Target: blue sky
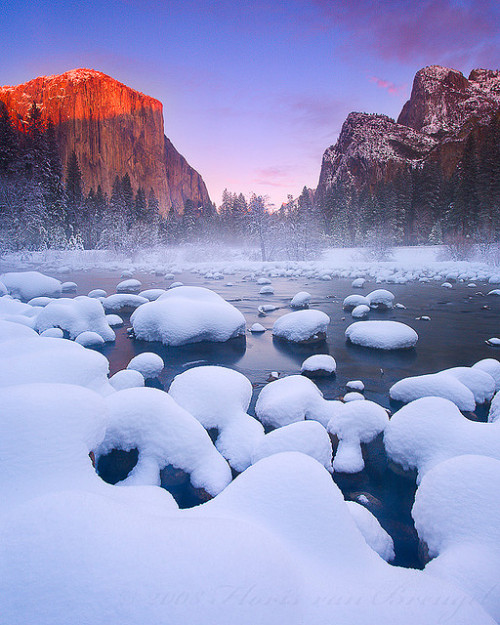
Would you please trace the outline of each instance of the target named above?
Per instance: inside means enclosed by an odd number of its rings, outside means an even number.
[[[0,84],[17,84],[43,74],[56,74],[78,67],[95,68],[163,102],[166,134],[204,178],[213,200],[219,205],[223,189],[268,195],[277,206],[290,194],[297,195],[304,185],[316,187],[324,149],[334,142],[349,110],[380,112],[396,117],[409,94],[414,73],[427,64],[443,64],[468,73],[473,67],[500,67],[500,13],[496,2],[488,0],[412,0],[377,2],[370,0],[344,2],[329,0],[240,0],[92,0],[82,1],[17,0],[1,3],[0,38]]]

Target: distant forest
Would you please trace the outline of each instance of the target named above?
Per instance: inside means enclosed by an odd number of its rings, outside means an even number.
[[[279,210],[270,211],[265,197],[224,192],[221,206],[198,206],[188,199],[182,207],[174,207],[165,218],[159,214],[157,198],[152,190],[139,188],[134,193],[129,175],[115,177],[110,198],[100,189],[85,189],[76,153],[72,153],[66,164],[61,163],[54,125],[44,121],[38,106],[34,102],[22,131],[17,127],[0,101],[0,253],[8,251],[54,249],[107,249],[131,251],[160,244],[167,245],[203,242],[236,244],[249,243],[259,248],[261,259],[304,260],[314,258],[325,245],[363,245],[368,247],[442,243],[458,237],[475,242],[497,240],[500,232],[500,126],[496,118],[481,137],[469,136],[463,157],[452,179],[447,181],[436,163],[428,163],[420,168],[403,170],[396,179],[372,189],[365,187],[359,191],[344,184],[329,189],[315,205],[313,192],[306,187],[298,198],[289,197]]]

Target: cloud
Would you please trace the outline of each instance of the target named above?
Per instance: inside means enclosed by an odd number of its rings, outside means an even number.
[[[484,56],[484,51],[500,36],[500,9],[496,0],[391,0],[382,3],[378,0],[347,0],[341,3],[334,0],[310,0],[317,11],[317,28],[337,30],[340,36],[345,35],[342,46],[345,54],[359,54],[360,49],[369,50],[384,60],[394,60],[404,63],[453,63],[467,58],[472,63]]]
[[[290,175],[290,168],[285,166],[268,166],[270,167],[260,168],[255,170],[256,177],[252,179],[253,183],[264,186],[287,188],[294,184],[294,180]]]
[[[397,96],[402,95],[406,92],[407,86],[406,82],[398,85],[392,82],[375,76],[372,76],[368,79],[379,87],[386,90],[391,95]]]

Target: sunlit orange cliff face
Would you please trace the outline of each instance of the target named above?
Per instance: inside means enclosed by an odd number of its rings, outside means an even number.
[[[148,192],[152,188],[158,198],[161,212],[165,214],[173,206],[181,208],[187,198],[204,205],[210,201],[203,179],[183,158],[164,135],[163,106],[158,100],[136,91],[98,71],[87,69],[77,69],[55,76],[42,76],[21,85],[0,87],[0,101],[4,102],[12,116],[24,124],[33,101],[37,103],[45,120],[51,119],[55,125],[63,164],[67,163],[70,153],[75,150],[82,172],[86,193],[100,186],[110,196],[114,178],[128,173],[135,191],[140,185]]]

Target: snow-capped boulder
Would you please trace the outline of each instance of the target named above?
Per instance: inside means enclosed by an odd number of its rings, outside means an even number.
[[[352,501],[346,501],[346,504],[359,530],[370,547],[384,560],[389,562],[395,558],[394,543],[390,536],[381,526],[377,519],[369,510],[359,503]]]
[[[361,447],[361,443],[369,443],[385,430],[389,422],[386,410],[382,406],[367,400],[362,401],[353,401],[344,404],[340,402],[332,402],[332,416],[327,425],[327,431],[339,438],[339,444],[335,456],[333,466],[335,471],[350,473],[355,473],[363,470],[364,464]]]
[[[189,369],[175,377],[168,392],[176,402],[190,413],[208,430],[217,429],[216,447],[236,471],[244,471],[251,463],[251,455],[256,444],[265,435],[261,423],[247,414],[252,395],[252,386],[249,380],[239,372],[225,367],[215,366],[202,366]]]
[[[126,279],[118,284],[116,288],[117,293],[138,293],[142,287],[142,283],[136,279]]]
[[[36,271],[28,271],[24,272],[11,272],[0,275],[0,280],[8,290],[9,294],[13,297],[27,301],[39,296],[54,297],[58,297],[61,293],[62,289],[62,285],[60,281]]]
[[[473,365],[472,364],[472,369],[479,369],[487,373],[492,376],[495,381],[495,391],[500,391],[500,362],[496,359],[491,358],[487,358],[479,361]]]
[[[327,328],[331,318],[323,312],[316,310],[302,310],[282,315],[274,324],[272,332],[275,337],[286,340],[290,342],[303,343],[317,342],[325,339]]]
[[[334,358],[327,354],[316,354],[306,359],[302,364],[301,369],[301,373],[309,377],[324,376],[333,375],[336,371],[336,362]]]
[[[257,417],[264,425],[277,428],[307,419],[319,421],[323,426],[327,425],[332,415],[331,402],[324,399],[320,390],[311,380],[301,375],[293,375],[276,380],[270,383],[262,389],[258,397],[255,409]]]
[[[274,288],[270,285],[266,285],[262,287],[259,292],[260,295],[274,295]]]
[[[346,388],[352,391],[356,391],[361,393],[363,392],[365,387],[364,383],[360,380],[351,380],[353,381],[349,381],[345,384]]]
[[[369,307],[370,303],[367,297],[358,294],[354,294],[346,297],[343,302],[343,306],[344,310],[352,310],[359,306],[364,305]]]
[[[149,301],[154,301],[167,292],[165,289],[146,289],[148,290],[141,291],[139,294],[140,297],[144,297],[145,298]]]
[[[367,317],[371,310],[369,306],[365,305],[361,305],[357,306],[353,309],[351,314],[354,319],[363,319]]]
[[[352,401],[356,401],[365,400],[365,397],[360,392],[354,391],[352,391],[345,394],[342,399],[344,403],[347,403]]]
[[[163,370],[165,365],[163,359],[155,353],[151,352],[145,352],[133,357],[127,366],[127,370],[135,370],[141,373],[145,379],[150,379],[157,378]]]
[[[467,387],[473,393],[476,404],[482,404],[491,400],[495,392],[495,381],[489,373],[478,368],[468,367],[455,367],[441,371],[444,374],[451,375]]]
[[[427,374],[419,376],[412,376],[399,381],[390,388],[390,396],[392,400],[408,403],[424,397],[439,397],[447,399],[453,402],[460,410],[469,411],[474,411],[476,403],[473,392],[455,376],[442,372],[432,374]]]
[[[120,294],[114,294],[102,300],[102,305],[105,311],[118,313],[119,312],[125,313],[133,311],[142,305],[148,303],[149,300],[138,295],[122,293]]]
[[[132,388],[139,388],[145,386],[145,380],[143,375],[138,371],[131,369],[124,369],[126,370],[121,370],[114,374],[109,380],[112,387],[117,391]]]
[[[160,341],[166,345],[175,346],[203,341],[224,342],[232,338],[245,334],[245,320],[241,312],[213,291],[202,287],[178,287],[169,291],[154,302],[150,302],[141,307],[132,315],[131,319],[136,338],[151,341]]]
[[[300,291],[294,295],[289,305],[293,308],[305,308],[309,306],[311,299],[311,294],[304,291]]]
[[[418,340],[418,335],[412,328],[403,323],[394,321],[384,320],[367,321],[355,322],[348,327],[345,332],[345,336],[351,343],[365,347],[384,350],[408,349],[414,347]]]
[[[366,282],[366,281],[364,278],[360,277],[353,280],[351,286],[354,288],[363,288]]]
[[[464,417],[456,405],[449,400],[437,397],[426,397],[412,402],[402,408],[393,415],[384,435],[384,442],[389,458],[406,470],[417,469],[419,481],[424,474],[440,462],[459,455],[468,454],[482,455],[500,459],[500,428],[498,423],[489,423],[475,422]]]
[[[4,283],[0,281],[0,297],[4,297],[3,296],[8,294],[8,292],[7,288]]]
[[[58,327],[68,332],[71,339],[75,339],[81,333],[87,331],[95,332],[105,341],[115,341],[115,334],[107,322],[102,305],[98,300],[84,296],[80,296],[73,299],[64,298],[51,302],[40,311],[36,320],[35,328],[40,332],[52,327]]]
[[[259,323],[254,323],[250,328],[250,332],[253,333],[262,333],[266,331],[266,328]]]
[[[40,333],[41,338],[42,337],[51,338],[64,338],[64,334],[63,330],[59,328],[53,327],[54,328],[49,328],[46,330]]]
[[[0,343],[17,339],[32,338],[37,338],[37,333],[31,328],[25,325],[5,320],[0,320]]]
[[[304,453],[314,458],[330,472],[332,472],[332,448],[330,439],[326,430],[321,424],[315,421],[301,421],[277,429],[267,434],[258,441],[252,453],[251,460],[253,464],[264,458],[277,453],[293,451]]]
[[[394,299],[394,294],[386,289],[378,289],[369,293],[366,297],[371,308],[380,309],[390,309],[393,307]]]
[[[101,298],[105,298],[107,297],[107,293],[105,290],[101,289],[93,289],[88,293],[88,297],[97,299]]]
[[[36,297],[32,299],[27,302],[30,306],[37,307],[43,307],[47,306],[50,302],[55,301],[55,298],[42,296],[44,297]]]
[[[76,283],[71,281],[66,282],[62,283],[61,287],[62,293],[76,293],[78,287]]]
[[[119,315],[115,314],[106,314],[106,320],[108,324],[111,328],[115,327],[119,327],[124,325],[124,321],[123,320]]]
[[[94,348],[103,346],[105,342],[101,336],[95,332],[91,331],[84,331],[76,336],[75,342],[85,347],[90,348]]]

